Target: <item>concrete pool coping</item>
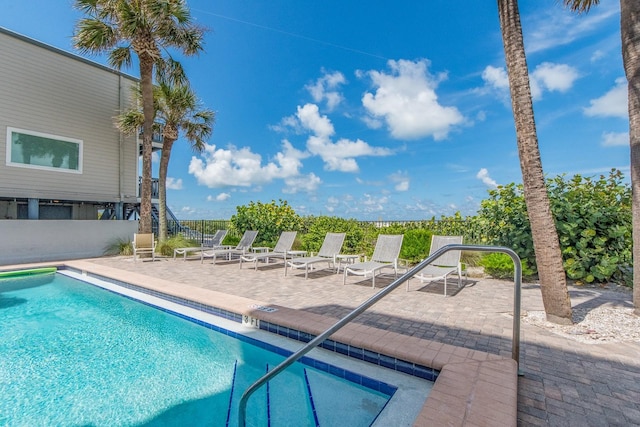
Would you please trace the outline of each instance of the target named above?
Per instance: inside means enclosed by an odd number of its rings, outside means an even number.
[[[349,345],[366,349],[413,363],[439,370],[439,375],[422,410],[414,422],[415,426],[433,425],[472,426],[488,425],[495,426],[515,426],[517,418],[517,366],[515,361],[498,355],[401,334],[360,324],[352,323],[335,333],[330,339]],[[321,333],[336,322],[334,318],[251,299],[154,277],[151,283],[147,275],[100,265],[87,261],[66,261],[50,263],[29,264],[29,267],[51,265],[65,267],[127,283],[173,296],[204,304],[316,335]],[[250,307],[270,307],[278,310],[270,312]],[[2,269],[26,268],[27,265],[2,267]]]

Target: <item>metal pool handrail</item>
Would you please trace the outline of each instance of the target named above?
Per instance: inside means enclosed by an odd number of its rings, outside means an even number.
[[[449,244],[439,249],[426,259],[371,297],[324,332],[309,342],[251,385],[243,394],[239,403],[239,427],[246,427],[246,408],[249,397],[259,388],[282,371],[320,344],[326,339],[398,287],[446,252],[453,250],[464,250],[486,252],[500,252],[509,255],[514,263],[514,306],[512,340],[512,357],[519,366],[520,336],[520,317],[522,270],[520,259],[516,253],[510,248],[479,245]]]

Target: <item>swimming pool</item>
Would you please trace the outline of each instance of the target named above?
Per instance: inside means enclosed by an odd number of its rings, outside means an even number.
[[[261,331],[251,331],[243,336],[231,331],[237,324],[216,332],[188,321],[58,274],[51,274],[23,279],[3,279],[0,283],[0,424],[17,425],[124,425],[235,425],[239,396],[249,384],[284,358],[251,345],[249,335],[259,336]],[[311,361],[316,367],[300,364],[275,379],[249,401],[248,421],[250,425],[265,425],[268,417],[274,425],[365,425],[389,418],[383,411],[395,387],[321,361]],[[372,390],[342,378],[326,375],[318,366],[327,371],[342,371],[343,375],[375,386],[379,390]]]

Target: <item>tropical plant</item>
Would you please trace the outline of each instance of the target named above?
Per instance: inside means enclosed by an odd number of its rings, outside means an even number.
[[[625,283],[627,269],[631,261],[631,189],[625,184],[623,174],[614,168],[607,177],[602,176],[598,178],[576,175],[569,177],[562,175],[547,180],[551,206],[561,244],[564,269],[568,277],[579,282],[604,282],[613,281]],[[482,226],[490,244],[511,247],[535,273],[536,261],[523,192],[523,186],[512,183],[489,191],[489,198],[482,201],[476,220]]]
[[[108,63],[117,69],[132,66],[132,53],[137,56],[139,67],[143,114],[142,173],[140,216],[139,230],[142,234],[152,232],[151,207],[151,196],[152,190],[151,173],[152,138],[154,117],[153,74],[156,66],[174,82],[185,78],[180,64],[172,59],[163,58],[161,51],[170,48],[176,48],[183,55],[194,55],[202,50],[204,29],[194,24],[191,19],[185,0],[75,0],[74,7],[82,12],[86,17],[78,21],[73,38],[76,48],[85,53],[108,53]]]
[[[538,144],[523,37],[517,0],[498,0],[498,10],[505,54],[505,58],[510,88],[512,106],[516,130],[516,137],[524,187],[524,194],[531,227],[539,274],[543,303],[548,320],[557,323],[572,324],[572,311],[561,254],[559,240],[552,215],[544,177]]]
[[[327,233],[331,232],[338,233],[345,232],[345,239],[343,243],[342,253],[349,254],[356,254],[361,252],[362,248],[361,242],[363,241],[364,233],[363,225],[354,219],[345,219],[337,217],[323,216],[317,217],[307,217],[307,230],[302,237],[302,248],[310,252],[318,252],[322,244]]]
[[[274,200],[269,203],[255,202],[251,201],[247,206],[237,206],[236,210],[236,214],[231,217],[230,221],[232,226],[241,233],[247,230],[254,230],[258,231],[256,246],[267,246],[274,247],[282,231],[299,231],[302,226],[302,219],[286,201],[281,200],[277,204]]]
[[[155,124],[162,130],[163,142],[159,168],[159,241],[167,240],[166,193],[166,181],[172,146],[178,138],[181,130],[195,152],[202,152],[205,146],[205,141],[211,134],[215,115],[213,111],[202,108],[195,94],[189,86],[180,84],[174,85],[160,78],[160,83],[154,86],[154,101],[156,119]],[[138,109],[131,109],[118,116],[116,124],[124,133],[135,134],[143,122],[143,113]],[[137,90],[137,100],[141,99],[141,92]]]
[[[628,84],[628,99],[629,123],[631,184],[633,197],[632,212],[633,246],[632,250],[633,258],[633,301],[635,314],[640,315],[640,2],[636,0],[620,0],[622,52],[623,64]],[[563,0],[565,5],[569,6],[573,11],[588,12],[592,6],[599,4],[599,0]]]

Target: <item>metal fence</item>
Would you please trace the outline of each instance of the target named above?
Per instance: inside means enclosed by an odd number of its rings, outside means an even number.
[[[431,220],[397,220],[359,221],[362,226],[373,226],[377,228],[381,228],[398,226],[407,229],[426,229],[437,235],[464,235],[465,243],[472,244],[479,244],[483,242],[483,236],[471,220],[467,219],[451,219],[437,220],[433,219]],[[216,230],[225,229],[229,231],[229,236],[239,239],[241,236],[241,231],[232,229],[230,220],[180,220],[176,221],[168,220],[169,235],[175,235],[180,234],[189,239],[202,243],[213,235]]]

